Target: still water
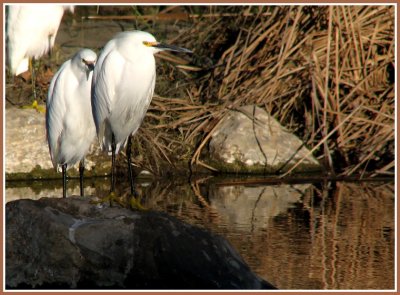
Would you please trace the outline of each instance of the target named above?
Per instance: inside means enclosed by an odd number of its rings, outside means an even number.
[[[140,181],[137,185],[144,205],[149,209],[167,212],[183,221],[205,228],[226,238],[238,251],[254,272],[281,289],[394,289],[394,249],[395,237],[394,212],[395,194],[393,182],[333,182],[298,184],[256,184],[250,185],[244,181],[221,180],[210,178],[189,181],[185,179],[170,181]],[[19,182],[9,182],[6,186],[6,200],[9,201],[23,197],[35,199],[47,196],[61,196],[61,181],[39,181],[23,187]],[[89,196],[103,196],[107,194],[109,186],[109,179],[96,178],[86,181],[85,193]],[[79,194],[78,181],[70,180],[68,195]],[[119,185],[129,191],[129,183]]]

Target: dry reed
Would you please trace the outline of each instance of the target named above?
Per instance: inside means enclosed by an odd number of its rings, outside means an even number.
[[[359,5],[355,6],[187,6],[145,7],[150,13],[135,17],[135,21],[150,22],[170,22],[175,37],[168,42],[195,50],[193,57],[164,54],[160,56],[165,62],[161,61],[155,97],[134,142],[135,164],[159,175],[172,169],[165,169],[165,165],[173,165],[176,169],[201,166],[215,170],[207,164],[205,155],[212,132],[228,111],[249,104],[263,108],[304,141],[311,151],[324,165],[328,171],[338,176],[361,175],[393,175],[395,166],[394,145],[395,103],[394,80],[395,72],[394,49],[394,6]],[[121,18],[130,17],[132,7],[108,7],[111,13],[116,11],[123,12]]]
[[[155,97],[140,136],[154,139],[152,132],[157,129],[162,133],[151,157],[169,159],[175,155],[177,150],[185,150],[179,160],[190,161],[192,165],[198,164],[207,166],[202,160],[211,132],[228,110],[249,104],[255,104],[263,108],[302,139],[329,171],[343,176],[373,172],[377,174],[394,174],[394,124],[395,120],[394,71],[394,6],[286,6],[214,7],[216,17],[192,18],[193,25],[171,41],[196,51],[191,65],[171,69],[175,74],[186,78],[186,84],[181,86],[186,90],[186,99]],[[219,17],[224,13],[236,13],[236,17]]]

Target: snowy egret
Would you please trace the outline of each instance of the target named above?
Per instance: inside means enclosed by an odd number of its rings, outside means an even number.
[[[38,58],[47,53],[54,45],[56,36],[64,11],[69,10],[73,12],[73,6],[38,4],[30,5],[7,5],[8,10],[6,35],[7,37],[7,54],[10,70],[13,75],[18,75],[28,70],[29,58],[33,57]]]
[[[57,169],[61,166],[63,177],[63,197],[66,197],[66,170],[79,161],[80,183],[80,193],[83,197],[83,182],[84,158],[88,151],[91,144],[95,137],[95,126],[91,110],[91,101],[90,96],[92,75],[97,56],[92,50],[87,49],[83,49],[78,52],[69,60],[64,63],[52,79],[49,89],[47,101],[46,120],[46,127],[48,143],[53,166]]]
[[[118,34],[106,44],[99,57],[93,73],[92,88],[92,109],[98,137],[103,150],[112,155],[111,187],[111,194],[115,189],[115,156],[123,146],[127,145],[128,174],[131,186],[131,195],[135,194],[132,174],[131,159],[131,137],[139,128],[151,101],[155,87],[156,71],[154,54],[163,50],[191,53],[190,50],[157,42],[154,36],[149,33],[141,31],[129,31]]]
[[[72,13],[75,7],[71,5],[53,5],[45,4],[15,5],[7,5],[7,21],[6,28],[7,58],[10,71],[12,75],[18,75],[28,70],[29,66],[30,58],[38,58],[50,51],[54,44],[56,36],[64,11],[69,9]],[[34,100],[31,107],[40,110],[37,105],[35,79],[35,72],[33,67],[31,67],[31,81]]]

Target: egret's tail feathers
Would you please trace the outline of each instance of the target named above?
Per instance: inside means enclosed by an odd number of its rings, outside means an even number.
[[[100,142],[101,148],[103,152],[107,152],[108,155],[112,155],[112,138],[113,134],[109,124],[105,123],[98,128],[98,136],[100,140]],[[125,141],[121,142],[116,142],[116,145],[115,154],[119,153],[120,149],[124,147],[126,143],[126,139]],[[117,140],[118,141],[118,137]]]
[[[118,143],[116,146],[116,154],[118,154],[121,147],[121,143]]]
[[[110,157],[112,154],[112,147],[111,142],[109,143],[107,143],[103,141],[102,146],[101,144],[101,148],[103,152],[107,152],[107,153]],[[115,154],[118,154],[120,150],[121,146],[121,144],[119,143],[115,145],[117,146],[116,147]]]
[[[29,62],[28,58],[24,58],[18,65],[15,71],[15,75],[17,76],[29,70]]]

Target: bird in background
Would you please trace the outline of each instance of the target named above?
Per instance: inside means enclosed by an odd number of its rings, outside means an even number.
[[[93,70],[95,65],[97,56],[96,53],[89,49],[83,49],[78,52],[69,60],[65,62],[51,80],[46,103],[46,127],[47,137],[51,159],[54,166],[58,171],[61,167],[63,179],[63,197],[66,198],[66,171],[79,161],[80,185],[80,195],[83,196],[83,183],[84,159],[96,135],[96,130],[92,115],[90,94]]]
[[[23,5],[10,4],[6,6],[7,10],[6,31],[7,57],[8,66],[12,75],[18,75],[24,72],[28,71],[31,57],[37,59],[49,52],[54,45],[56,36],[64,11],[68,10],[74,12],[74,6],[70,5],[35,4]],[[33,94],[36,104],[35,76],[33,68],[31,65],[32,73],[32,86]]]
[[[110,198],[113,198],[115,187],[115,157],[123,147],[127,145],[126,151],[128,163],[128,174],[131,186],[131,196],[135,197],[134,184],[131,163],[131,135],[135,134],[143,120],[152,98],[154,91],[156,79],[156,68],[154,54],[161,51],[166,50],[187,53],[191,53],[190,50],[157,42],[154,36],[149,33],[141,31],[129,31],[118,34],[106,44],[99,57],[94,70],[92,84],[92,110],[97,134],[102,150],[107,151],[112,157],[111,186]]]

